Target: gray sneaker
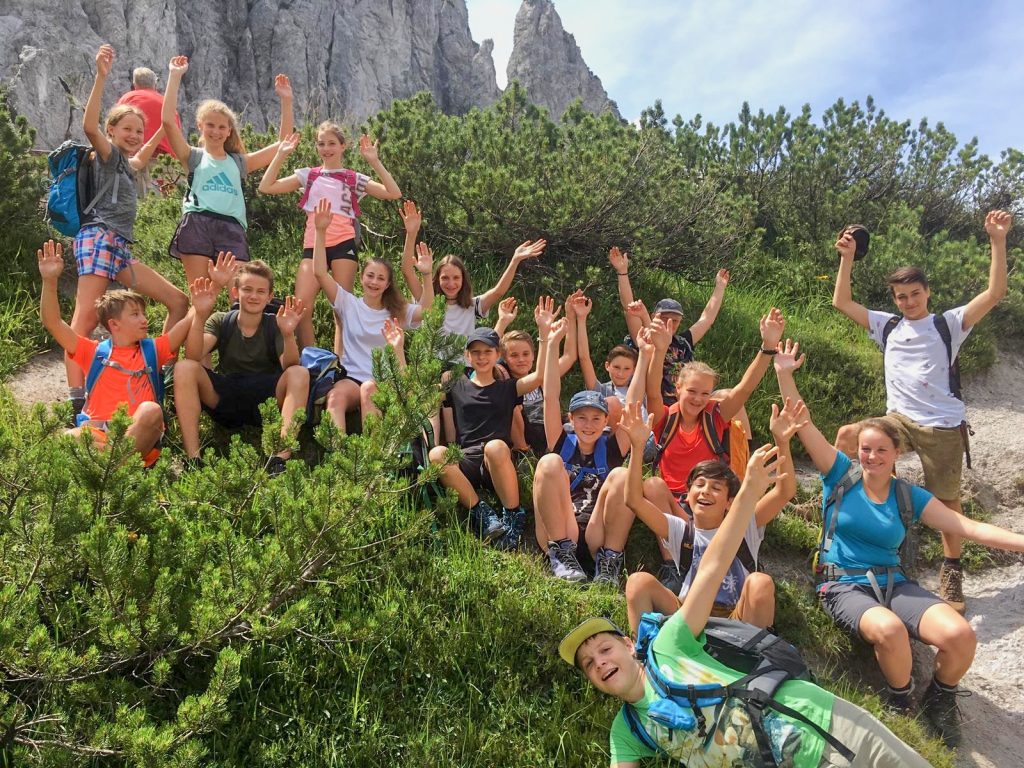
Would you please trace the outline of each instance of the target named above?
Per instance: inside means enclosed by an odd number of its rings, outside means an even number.
[[[557,578],[572,582],[583,582],[587,580],[587,575],[581,566],[576,556],[576,544],[569,539],[564,539],[557,542],[548,542],[548,555],[553,574]]]
[[[595,568],[594,583],[607,584],[618,588],[624,564],[624,553],[602,547],[598,550],[595,560]]]
[[[469,510],[469,519],[471,531],[488,544],[506,534],[506,529],[497,512],[481,499],[476,505]]]

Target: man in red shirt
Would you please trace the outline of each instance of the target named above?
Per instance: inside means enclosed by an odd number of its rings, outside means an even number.
[[[130,104],[140,109],[145,116],[144,142],[149,140],[161,127],[161,114],[164,98],[162,93],[156,89],[156,74],[150,69],[143,66],[133,69],[132,80],[133,88],[118,99],[117,104]],[[149,170],[160,154],[174,155],[168,140],[164,137],[158,145],[149,166],[136,174],[140,197],[151,190],[151,186]],[[180,115],[176,114],[176,120],[180,129],[181,125]]]

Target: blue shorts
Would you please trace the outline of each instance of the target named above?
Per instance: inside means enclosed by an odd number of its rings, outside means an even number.
[[[79,276],[96,275],[104,277],[113,282],[122,271],[129,268],[137,261],[132,257],[129,241],[109,227],[101,224],[94,224],[83,227],[75,237],[74,248],[77,268]]]

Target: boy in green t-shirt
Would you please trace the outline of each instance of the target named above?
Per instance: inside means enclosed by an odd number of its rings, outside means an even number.
[[[624,708],[631,705],[648,736],[672,758],[694,768],[725,765],[758,767],[764,765],[748,711],[737,699],[729,698],[720,706],[700,707],[708,728],[704,739],[697,730],[672,730],[651,720],[647,710],[659,699],[647,677],[644,663],[634,656],[634,644],[608,619],[590,618],[567,635],[558,646],[561,659],[580,668],[594,687],[625,702],[613,723],[610,735],[611,766],[619,768],[636,768],[642,759],[657,753],[630,730]],[[692,586],[678,611],[666,621],[652,644],[662,674],[675,684],[731,684],[743,676],[705,652],[703,634],[718,588],[731,565],[759,499],[780,477],[776,463],[777,449],[766,446],[752,453],[743,484],[722,524],[699,564]],[[778,701],[827,731],[856,755],[851,765],[877,768],[926,768],[929,764],[869,713],[809,682],[790,679],[775,693]],[[778,765],[799,768],[850,764],[812,728],[771,711],[770,706],[764,710],[763,722]],[[622,425],[629,430],[633,451],[641,451],[651,426],[643,427],[638,403],[625,412]],[[637,461],[635,473],[643,471]]]

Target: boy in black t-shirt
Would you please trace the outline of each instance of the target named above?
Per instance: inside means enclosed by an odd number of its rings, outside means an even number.
[[[474,376],[459,376],[449,391],[446,403],[454,412],[457,442],[465,457],[457,464],[445,464],[440,479],[441,484],[456,491],[461,505],[468,509],[471,528],[482,539],[504,549],[515,549],[519,544],[526,514],[520,503],[518,478],[510,450],[512,414],[524,395],[540,386],[540,373],[535,371],[517,379],[496,380],[495,371],[500,343],[497,333],[491,328],[479,327],[467,337],[466,352]],[[478,489],[485,485],[492,488],[504,508],[501,518],[479,495]],[[537,313],[541,349],[545,350],[551,321],[551,312]],[[443,445],[430,450],[429,458],[432,463],[444,464],[447,450]]]

